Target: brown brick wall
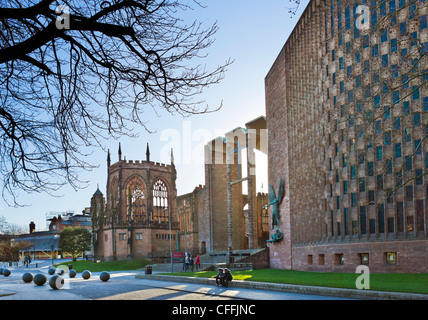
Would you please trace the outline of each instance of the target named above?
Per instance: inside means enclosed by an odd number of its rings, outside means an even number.
[[[226,151],[226,147],[221,138],[210,143],[206,149],[205,180],[207,191],[209,219],[205,221],[201,221],[202,224],[207,223],[207,226],[202,226],[203,230],[211,229],[212,236],[210,240],[211,244],[211,250],[217,251],[228,250],[228,227],[227,204],[227,176]],[[243,210],[242,191],[239,184],[232,186],[232,245],[233,249],[242,249],[246,242],[244,228],[245,228]],[[232,166],[232,181],[237,180],[238,174],[238,168],[236,160]]]
[[[285,236],[281,242],[270,245],[270,264],[272,268],[291,268],[291,241],[290,218],[290,181],[285,173],[289,171],[289,161],[288,132],[286,127],[288,116],[286,111],[287,107],[286,101],[287,93],[285,74],[285,50],[283,48],[265,80],[266,110],[268,134],[268,164],[269,162],[268,170],[269,184],[273,185],[274,189],[278,190],[279,180],[282,176],[284,178],[285,196],[279,208],[280,212],[279,228]]]
[[[277,190],[280,177],[284,178],[286,195],[280,207],[280,228],[284,235],[284,240],[270,245],[271,266],[275,268],[313,269],[318,259],[324,257],[326,263],[316,268],[330,271],[354,269],[356,252],[364,248],[370,252],[376,272],[418,270],[414,263],[425,263],[425,257],[421,257],[428,234],[428,181],[426,175],[416,183],[415,170],[427,171],[428,144],[424,145],[422,153],[411,158],[412,168],[403,174],[410,182],[395,192],[390,200],[386,197],[388,190],[397,186],[397,175],[404,167],[404,157],[394,159],[394,143],[402,143],[402,154],[411,155],[416,142],[424,138],[428,129],[428,116],[422,111],[422,101],[426,101],[428,94],[426,85],[420,86],[417,96],[410,91],[422,82],[419,74],[408,88],[398,86],[395,93],[402,98],[391,111],[391,117],[384,109],[391,105],[393,93],[382,91],[380,108],[374,105],[374,94],[381,91],[374,77],[377,71],[393,87],[392,67],[401,57],[390,48],[390,40],[398,37],[399,49],[407,49],[410,57],[418,52],[409,43],[410,32],[417,32],[418,40],[424,43],[428,35],[427,29],[419,30],[420,17],[428,12],[426,3],[418,1],[414,18],[410,18],[408,7],[401,11],[396,24],[389,24],[357,34],[353,26],[353,2],[342,2],[342,28],[345,24],[345,6],[350,6],[352,28],[338,30],[339,1],[333,0],[334,15],[331,15],[331,2],[313,0],[308,5],[265,79],[267,125],[269,132],[269,182]],[[396,248],[400,253],[397,265],[385,268],[381,261],[387,251]],[[307,251],[316,243],[325,249],[326,253],[316,253],[309,259]],[[389,54],[390,66],[380,69],[380,55]],[[331,261],[342,254],[350,264],[337,265]],[[399,24],[406,23],[409,33],[400,36]],[[401,128],[395,129],[392,124],[392,117],[401,119]],[[380,32],[385,27],[389,40],[381,42]],[[427,63],[423,58],[419,63],[419,70],[427,70]],[[372,54],[375,45],[379,45],[379,56],[373,59]],[[404,128],[409,128],[409,141],[404,141]],[[404,111],[404,102],[409,103],[409,116]],[[369,119],[370,114],[380,122],[379,126]],[[358,84],[357,75],[361,75],[364,86]],[[415,124],[414,114],[420,116],[419,124]],[[386,169],[389,160],[393,167],[390,172]],[[364,48],[363,36],[370,41]],[[381,150],[380,160],[374,150]],[[368,162],[373,166],[372,173],[368,169]],[[363,67],[370,69],[365,76]],[[389,231],[388,218],[393,229]],[[404,69],[398,64],[400,74]],[[390,133],[390,142],[385,138]],[[312,258],[315,263],[308,264]],[[339,248],[343,253],[336,252]]]
[[[369,243],[333,244],[298,246],[293,246],[293,264],[292,268],[298,270],[317,271],[322,272],[326,271],[341,272],[355,272],[357,266],[362,265],[361,254],[368,254],[369,260],[368,266],[371,273],[424,273],[428,272],[428,240],[415,240],[413,241],[386,241]],[[386,255],[389,251],[397,253],[397,260],[396,264],[387,264]],[[343,255],[344,260],[344,264],[339,264],[338,255]],[[324,255],[324,263],[320,263],[319,258],[320,255]]]

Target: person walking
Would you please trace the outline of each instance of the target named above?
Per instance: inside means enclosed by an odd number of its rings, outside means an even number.
[[[195,259],[195,266],[197,270],[200,269],[200,258],[198,254]]]
[[[187,271],[189,266],[190,260],[189,262],[190,256],[186,251],[185,256],[185,271]]]

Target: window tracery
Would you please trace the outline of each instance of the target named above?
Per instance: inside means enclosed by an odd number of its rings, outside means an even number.
[[[143,182],[139,177],[133,177],[128,183],[126,187],[127,193],[127,211],[128,219],[132,221],[143,221],[147,220],[147,214],[146,197]]]
[[[160,222],[168,222],[168,218],[169,214],[168,209],[169,205],[168,200],[168,191],[166,186],[164,182],[160,179],[158,179],[153,186],[153,220]]]

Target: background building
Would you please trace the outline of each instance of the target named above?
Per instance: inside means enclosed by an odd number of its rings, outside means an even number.
[[[280,206],[280,227],[285,239],[270,245],[271,267],[304,270],[354,272],[357,265],[367,264],[372,272],[428,272],[427,212],[428,200],[428,103],[426,50],[428,46],[427,5],[426,1],[376,1],[312,0],[307,7],[265,79],[267,124],[269,139],[269,182],[277,190],[280,177],[285,181],[285,197]],[[366,20],[362,21],[361,12],[365,12]]]
[[[54,231],[61,232],[64,228],[71,227],[78,227],[90,230],[92,230],[92,218],[88,210],[83,210],[81,214],[69,213],[61,214],[57,214],[59,215],[48,219],[49,223],[49,231]]]

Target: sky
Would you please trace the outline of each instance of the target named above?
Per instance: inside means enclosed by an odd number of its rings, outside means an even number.
[[[214,35],[215,43],[205,52],[209,55],[201,61],[212,69],[224,63],[230,58],[234,60],[221,83],[207,88],[200,96],[212,110],[223,104],[218,112],[187,117],[162,113],[158,116],[151,114],[146,114],[148,127],[155,133],[149,133],[141,129],[138,138],[122,138],[118,141],[113,139],[106,141],[105,149],[110,149],[112,164],[118,160],[117,150],[120,141],[123,156],[128,160],[145,160],[147,142],[150,146],[151,161],[170,164],[170,151],[173,147],[177,176],[177,195],[187,194],[205,181],[202,154],[202,148],[207,142],[265,114],[264,79],[298,20],[308,1],[303,1],[296,15],[289,14],[290,0],[267,0],[262,2],[254,0],[205,0],[203,8],[195,7],[193,11],[188,11],[185,17],[202,22],[207,28],[216,21],[220,30]],[[76,190],[69,186],[65,186],[54,196],[43,193],[21,194],[17,200],[27,206],[15,208],[9,206],[0,199],[0,216],[4,216],[9,224],[14,224],[26,229],[31,221],[35,222],[37,231],[46,230],[46,214],[70,212],[79,213],[90,205],[90,199],[98,187],[105,195],[107,175],[106,152],[100,149],[94,149],[88,161],[98,167],[90,171],[79,171],[80,180],[88,181],[85,188]]]

